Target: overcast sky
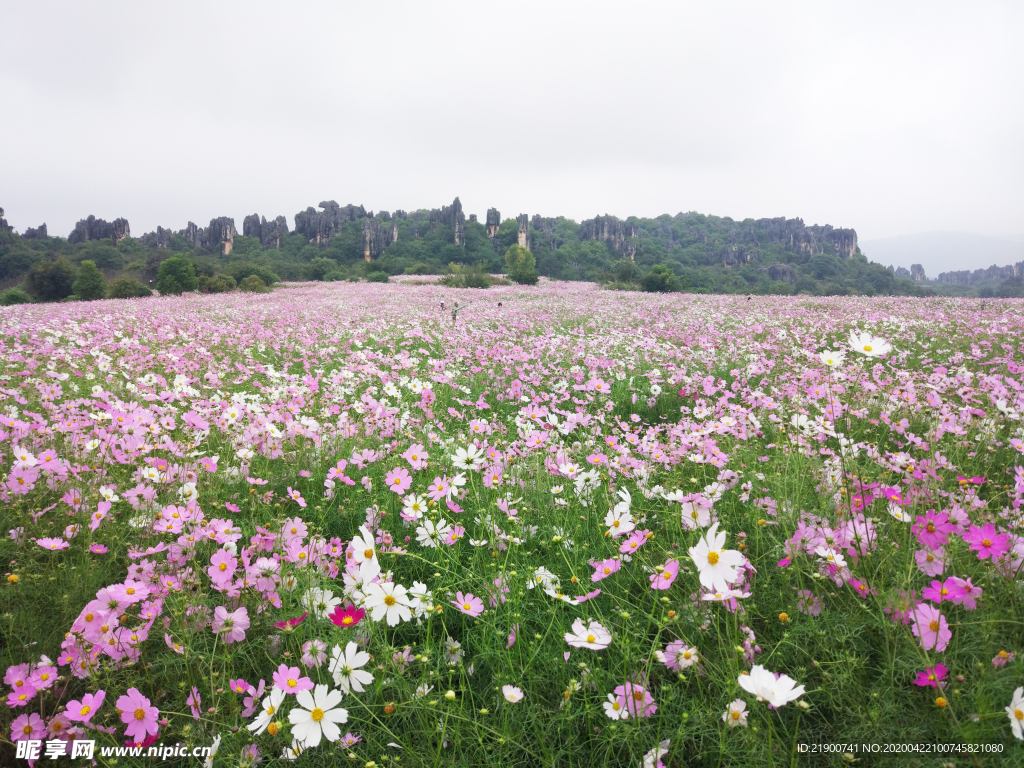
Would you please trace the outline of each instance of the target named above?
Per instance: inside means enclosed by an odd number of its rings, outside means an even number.
[[[0,105],[0,204],[17,230],[46,221],[52,234],[66,235],[80,217],[128,218],[133,234],[231,215],[239,228],[246,213],[288,216],[326,198],[386,210],[441,207],[459,194],[467,213],[566,215],[578,221],[600,213],[648,216],[692,210],[737,218],[784,216],[857,229],[861,241],[941,229],[1000,235],[1024,234],[1024,2],[679,2],[289,2],[0,2]]]

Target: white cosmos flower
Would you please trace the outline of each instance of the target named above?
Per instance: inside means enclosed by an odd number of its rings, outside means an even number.
[[[846,566],[846,562],[844,557],[839,552],[832,548],[822,546],[818,546],[815,551],[818,556],[830,564],[834,565],[838,568],[842,568]]]
[[[517,703],[522,700],[524,696],[523,692],[520,688],[510,685],[504,685],[502,688],[502,692],[505,699],[511,703]]]
[[[433,607],[432,593],[422,582],[414,581],[411,588],[408,591],[408,595],[414,615],[421,618],[431,611]]]
[[[629,509],[629,505],[620,503],[615,506],[615,508],[607,513],[604,522],[608,527],[610,535],[614,538],[620,537],[632,531],[636,527]]]
[[[739,551],[724,549],[727,533],[718,531],[719,522],[715,522],[695,546],[689,548],[689,554],[699,571],[700,583],[707,589],[713,592],[723,592],[729,589],[729,585],[737,579],[737,570],[746,560]]]
[[[741,727],[748,727],[747,718],[749,713],[746,710],[746,702],[741,699],[736,699],[729,704],[727,711],[723,714],[722,719],[730,728]]]
[[[359,669],[369,662],[370,656],[367,652],[359,651],[357,643],[349,641],[344,652],[338,644],[333,647],[328,669],[332,673],[335,683],[346,693],[364,691],[364,685],[369,685],[373,680],[373,675],[365,670]]]
[[[610,645],[612,638],[611,633],[599,623],[593,620],[589,621],[586,626],[578,617],[572,625],[572,632],[564,635],[566,642],[571,646],[578,648],[587,648],[593,650],[603,650]]]
[[[265,697],[261,705],[260,711],[255,720],[246,728],[257,735],[262,733],[273,719],[283,701],[286,694],[283,690],[276,688],[272,688],[269,695]]]
[[[1019,740],[1024,740],[1024,687],[1018,687],[1014,692],[1010,705],[1005,710],[1010,720],[1012,732],[1014,737]]]
[[[830,368],[836,368],[843,364],[845,360],[846,351],[827,351],[819,353],[819,359],[821,360],[822,364]]]
[[[435,524],[432,520],[424,520],[422,526],[417,527],[416,531],[417,535],[417,540],[421,546],[432,548],[436,548],[438,544],[450,531],[451,527],[443,517],[442,519]]]
[[[346,723],[348,718],[347,710],[335,707],[341,700],[343,693],[337,690],[330,691],[327,685],[317,685],[312,694],[308,690],[300,691],[295,695],[300,708],[293,708],[289,713],[289,721],[292,725],[292,735],[306,748],[313,748],[319,745],[321,738],[325,738],[330,742],[337,742],[342,735],[336,723]]]
[[[603,704],[606,715],[613,720],[618,720],[625,719],[628,715],[626,709],[619,703],[617,698],[613,693],[609,693],[607,699]]]
[[[888,506],[888,511],[891,516],[902,522],[911,522],[913,519],[911,515],[904,511],[900,505],[890,502]]]
[[[754,665],[749,674],[738,676],[738,682],[740,687],[764,702],[776,707],[781,707],[803,695],[805,691],[804,685],[797,685],[793,679],[785,675],[781,675],[778,679],[761,665]]]
[[[862,333],[858,334],[851,330],[849,340],[849,344],[854,351],[865,355],[869,357],[879,357],[887,354],[892,350],[892,346],[881,338],[873,337],[867,333]]]
[[[455,467],[465,470],[476,471],[483,462],[483,452],[473,444],[470,444],[467,449],[458,448],[455,455],[450,457]]]
[[[323,589],[317,587],[313,587],[306,591],[301,600],[302,605],[308,610],[313,613],[314,617],[320,619],[325,619],[333,612],[334,608],[341,604],[341,599],[336,597],[331,590]]]
[[[364,606],[371,611],[371,620],[379,621],[385,618],[390,626],[395,626],[401,621],[407,621],[413,618],[408,598],[408,590],[403,586],[393,582],[384,583],[374,583],[367,586],[365,592]]]
[[[360,535],[354,537],[352,541],[352,557],[359,568],[364,583],[370,581],[380,574],[381,569],[376,555],[374,539],[365,526],[360,526]]]
[[[427,508],[427,501],[421,496],[412,494],[404,500],[403,511],[407,516],[413,517],[418,520],[422,517]]]

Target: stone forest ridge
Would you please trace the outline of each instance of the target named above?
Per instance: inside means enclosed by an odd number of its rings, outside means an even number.
[[[702,293],[776,293],[922,295],[930,290],[892,269],[869,263],[859,248],[855,229],[806,223],[803,219],[782,217],[741,220],[692,212],[648,218],[598,215],[578,223],[566,217],[521,213],[504,219],[497,208],[489,208],[482,218],[465,212],[458,196],[450,204],[427,210],[367,210],[364,206],[324,200],[289,217],[255,212],[242,218],[240,232],[233,216],[218,216],[202,227],[190,220],[183,228],[162,227],[134,237],[125,217],[110,221],[90,215],[78,222],[66,238],[51,236],[45,223],[18,234],[0,218],[0,289],[15,286],[39,261],[66,259],[72,265],[90,259],[110,279],[124,274],[145,284],[153,280],[160,262],[176,254],[191,258],[199,275],[228,275],[260,267],[264,280],[359,279],[371,274],[449,274],[463,266],[495,274],[504,271],[504,255],[511,246],[520,246],[533,254],[538,275],[558,280],[597,281],[614,288],[640,287],[646,274],[660,269],[656,290],[683,290]]]

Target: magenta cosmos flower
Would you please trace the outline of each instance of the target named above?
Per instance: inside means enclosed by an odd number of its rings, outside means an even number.
[[[956,530],[956,526],[950,523],[948,513],[930,510],[923,516],[918,516],[915,523],[912,527],[912,532],[917,536],[918,540],[923,547],[934,550],[946,544],[951,533]]]
[[[945,650],[952,635],[945,618],[941,613],[939,609],[927,603],[921,602],[910,611],[913,622],[912,630],[914,635],[919,638],[922,648],[926,650],[934,649],[937,653]]]
[[[117,700],[116,707],[121,716],[122,722],[126,724],[125,736],[135,743],[144,741],[147,735],[155,736],[158,732],[158,722],[159,710],[151,704],[150,700],[133,687]]]
[[[997,559],[1007,552],[1010,546],[1010,536],[1006,534],[997,534],[994,524],[989,523],[981,527],[972,526],[968,532],[963,535],[963,539],[970,544],[970,550],[978,552],[978,559],[985,559],[991,557]]]
[[[661,573],[654,573],[649,578],[651,584],[651,588],[657,590],[664,590],[669,588],[677,577],[680,563],[676,560],[670,560],[665,564],[664,569]]]
[[[482,600],[470,593],[464,595],[462,591],[457,592],[456,599],[451,601],[459,610],[472,617],[478,617],[483,611],[483,604]]]
[[[305,508],[308,505],[298,490],[294,489],[289,486],[287,489],[287,495],[298,504],[301,508]]]
[[[250,624],[247,608],[243,606],[230,613],[222,606],[215,607],[212,629],[215,634],[221,634],[224,643],[229,644],[235,642],[240,642],[245,639],[245,630],[249,628]]]
[[[357,625],[365,616],[366,612],[364,609],[351,606],[344,608],[340,605],[335,608],[333,612],[329,617],[332,623],[338,626],[345,627],[349,627]]]
[[[942,681],[947,675],[949,670],[941,662],[933,667],[926,667],[924,671],[918,672],[913,684],[923,687],[943,687]]]
[[[45,723],[41,717],[35,713],[24,714],[14,719],[11,724],[11,739],[13,743],[22,740],[40,740],[46,733]]]
[[[90,719],[94,716],[101,706],[105,698],[105,691],[101,690],[94,694],[84,694],[81,700],[72,700],[68,702],[65,714],[68,720],[75,722],[89,723]]]
[[[402,496],[412,485],[412,479],[407,470],[401,466],[388,472],[385,479],[386,485],[394,492]]]

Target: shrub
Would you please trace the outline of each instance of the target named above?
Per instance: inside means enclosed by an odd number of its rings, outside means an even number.
[[[26,291],[19,286],[6,289],[0,296],[0,306],[9,306],[19,304],[23,304],[32,303],[32,298]]]
[[[389,275],[385,272],[379,271],[375,271],[368,274],[366,278],[367,282],[374,282],[385,283],[389,282]]]
[[[325,274],[323,280],[327,282],[336,282],[345,281],[347,277],[346,273],[339,270],[335,270]]]
[[[211,278],[203,276],[199,280],[199,291],[207,293],[223,293],[233,291],[237,285],[235,280],[230,275],[219,274]]]
[[[194,291],[199,287],[194,266],[190,260],[183,256],[174,256],[160,263],[156,288],[162,295],[180,295],[185,292]]]
[[[151,289],[139,281],[127,276],[122,276],[110,282],[108,286],[107,293],[108,298],[136,298],[152,296]]]
[[[74,295],[80,300],[87,301],[102,299],[107,295],[107,282],[93,260],[84,260],[81,264],[77,277],[72,286]]]
[[[248,293],[265,293],[270,291],[267,285],[256,275],[250,275],[242,280],[238,285],[239,290]]]
[[[280,282],[280,277],[269,268],[265,266],[246,261],[236,261],[229,264],[225,269],[224,272],[232,277],[240,284],[247,277],[254,275],[259,277],[264,286],[268,286],[274,283]]]

